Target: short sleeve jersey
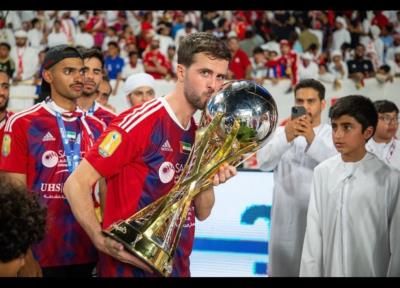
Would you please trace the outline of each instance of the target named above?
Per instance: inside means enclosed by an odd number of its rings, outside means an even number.
[[[130,217],[136,212],[168,193],[176,182],[188,158],[195,135],[196,125],[193,118],[187,128],[182,127],[166,100],[162,98],[157,98],[141,105],[133,107],[120,114],[110,125],[87,155],[86,159],[107,181],[107,192],[103,222],[103,228],[108,227],[116,221]],[[189,276],[189,257],[193,246],[195,220],[194,215],[194,208],[192,204],[185,223],[174,259],[172,276]],[[98,271],[100,276],[109,277],[124,276],[128,277],[145,276],[143,271],[118,261],[107,255],[101,254],[100,263]]]
[[[16,114],[9,118],[6,124],[0,164],[0,170],[8,172],[25,174],[27,178],[27,187],[34,193],[38,195],[41,203],[47,207],[47,218],[45,238],[40,242],[32,247],[34,255],[42,267],[64,266],[69,265],[91,263],[97,261],[97,252],[86,233],[77,222],[63,193],[63,185],[70,174],[68,168],[63,145],[55,111],[62,108],[56,106],[54,102],[48,103],[44,101]],[[79,133],[81,136],[80,154],[82,159],[88,149],[101,134],[104,129],[104,124],[94,117],[86,116],[83,121],[81,117],[82,113],[69,113],[70,118],[62,117],[67,132],[67,136],[70,141],[74,141]]]

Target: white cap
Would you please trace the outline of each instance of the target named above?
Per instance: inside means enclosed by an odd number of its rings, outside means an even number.
[[[18,38],[27,38],[28,36],[26,31],[22,30],[18,30],[15,34],[15,37]]]
[[[332,60],[335,56],[339,56],[342,57],[342,54],[340,50],[334,50],[331,54],[331,58]]]
[[[303,53],[301,57],[301,58],[307,60],[311,60],[309,61],[313,60],[313,55],[311,53],[307,52],[305,53]]]
[[[377,25],[373,25],[370,27],[370,31],[372,35],[374,38],[378,38],[381,32],[381,30]]]
[[[344,17],[339,16],[337,17],[336,18],[336,22],[338,22],[342,24],[343,26],[343,28],[347,29],[347,25],[346,21]]]
[[[123,87],[123,91],[125,96],[126,96],[136,89],[140,87],[145,87],[143,86],[150,87],[154,89],[155,89],[155,79],[150,74],[144,73],[137,73],[130,75],[126,80]]]

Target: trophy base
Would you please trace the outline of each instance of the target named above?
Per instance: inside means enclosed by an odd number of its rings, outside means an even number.
[[[168,277],[172,271],[172,257],[153,241],[149,239],[142,233],[126,222],[122,221],[114,224],[101,232],[122,244],[128,252],[139,258],[154,270],[160,276]]]

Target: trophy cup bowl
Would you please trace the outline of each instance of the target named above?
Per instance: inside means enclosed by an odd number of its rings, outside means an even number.
[[[212,177],[218,170],[221,165],[225,163],[236,167],[246,160],[246,154],[249,157],[266,144],[276,127],[278,118],[277,109],[275,102],[271,94],[262,86],[248,80],[237,80],[226,83],[222,90],[209,99],[203,112],[192,149],[179,179],[168,193],[149,205],[137,212],[127,219],[115,222],[102,232],[123,244],[126,250],[141,259],[160,275],[169,276],[172,272],[173,258],[192,200],[198,193],[212,185]]]

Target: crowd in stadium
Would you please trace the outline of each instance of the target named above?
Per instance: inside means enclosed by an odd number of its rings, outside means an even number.
[[[147,72],[157,79],[175,79],[176,51],[183,36],[197,31],[210,31],[222,40],[227,41],[233,57],[230,64],[229,79],[252,79],[262,84],[268,78],[274,83],[285,78],[291,79],[292,85],[288,93],[300,79],[315,78],[340,90],[342,79],[351,78],[358,89],[363,87],[365,78],[374,77],[381,83],[392,80],[400,74],[400,11],[316,11],[167,11],[2,11],[0,23],[0,68],[7,71],[13,80],[13,84],[26,83],[39,85],[41,80],[41,65],[45,51],[50,47],[60,44],[88,47],[98,47],[105,56],[105,70],[110,80],[116,80],[113,89],[114,96],[120,83],[135,72]]]

